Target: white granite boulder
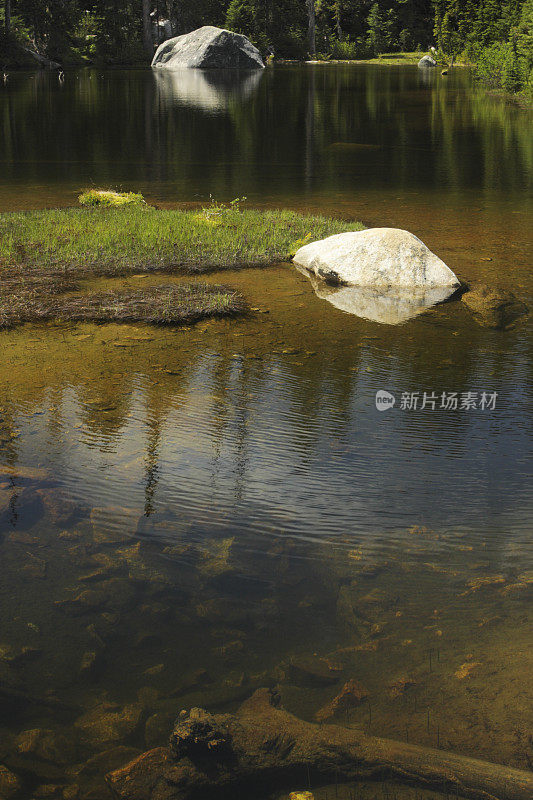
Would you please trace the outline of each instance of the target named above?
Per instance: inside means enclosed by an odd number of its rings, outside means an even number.
[[[205,26],[190,33],[172,38],[164,42],[158,47],[152,62],[152,67],[171,69],[191,68],[204,69],[263,69],[264,65],[260,53],[245,36],[212,26]]]
[[[424,243],[410,232],[393,228],[372,228],[361,231],[341,233],[306,245],[298,250],[293,259],[295,264],[302,267],[331,284],[368,287],[400,287],[405,288],[454,287],[460,284],[458,278],[446,264],[426,247]]]

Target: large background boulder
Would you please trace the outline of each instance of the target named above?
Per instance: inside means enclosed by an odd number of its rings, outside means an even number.
[[[431,56],[427,55],[423,57],[422,57],[418,63],[418,67],[421,68],[433,68],[436,66],[436,62]]]
[[[152,67],[172,69],[185,68],[212,69],[260,69],[264,67],[260,53],[245,36],[211,26],[205,26],[193,32],[167,40],[158,47],[152,62]]]
[[[450,287],[459,285],[459,280],[443,261],[430,251],[421,240],[407,231],[391,228],[374,228],[361,231],[342,233],[304,246],[297,251],[293,260],[296,265],[303,267],[329,283],[356,286],[379,287]]]

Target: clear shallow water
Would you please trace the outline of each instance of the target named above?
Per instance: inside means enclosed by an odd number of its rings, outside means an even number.
[[[482,328],[462,303],[448,303],[398,326],[381,325],[343,313],[316,295],[309,281],[287,264],[264,270],[209,275],[241,289],[257,312],[240,321],[205,323],[189,329],[154,330],[141,326],[31,326],[2,334],[0,345],[0,490],[2,577],[0,591],[2,659],[2,760],[25,779],[28,791],[39,783],[78,784],[83,797],[102,796],[101,775],[126,757],[112,750],[127,745],[129,754],[164,741],[179,707],[230,708],[257,686],[281,682],[285,705],[310,719],[352,676],[365,685],[371,697],[338,722],[367,726],[377,734],[440,746],[523,767],[530,765],[531,587],[532,452],[531,321],[504,332]],[[142,190],[153,203],[185,203],[247,195],[253,205],[282,205],[408,228],[429,244],[460,276],[512,289],[531,306],[531,116],[478,94],[463,71],[426,83],[416,69],[327,66],[269,70],[257,80],[219,85],[199,74],[187,80],[145,72],[71,73],[60,87],[51,75],[14,75],[1,99],[2,210],[73,203],[78,189],[91,183]],[[462,411],[400,410],[402,392],[479,392],[497,391],[496,409]],[[340,667],[336,685],[310,690],[286,675],[287,660],[305,652],[326,655]],[[73,740],[73,747],[57,744],[52,776],[35,744],[27,748],[22,732],[36,727]],[[380,388],[398,397],[395,409],[378,413],[373,399]],[[101,751],[104,759],[79,773],[80,765]]]

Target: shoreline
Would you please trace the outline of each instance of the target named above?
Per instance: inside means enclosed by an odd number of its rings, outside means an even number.
[[[366,59],[280,59],[271,64],[267,64],[266,68],[298,66],[325,66],[329,65],[340,66],[353,66],[416,67],[420,58],[426,54],[421,52],[413,55],[409,54],[386,54],[382,56]],[[126,70],[143,71],[151,69],[149,63],[137,62],[118,64],[111,64],[95,62],[65,64],[66,71],[77,70],[101,70],[118,72]],[[533,98],[521,93],[515,94],[496,89],[492,89],[479,81],[478,85],[485,93],[490,98],[513,105],[522,110],[529,111],[533,110]],[[30,73],[35,74],[50,72],[57,72],[61,67],[41,67],[27,63],[23,65],[15,65],[7,63],[7,67],[10,71],[16,74]],[[471,62],[455,62],[453,67],[443,64],[438,64],[434,67],[435,71],[445,70],[448,76],[453,69],[470,70],[474,69],[475,64]]]

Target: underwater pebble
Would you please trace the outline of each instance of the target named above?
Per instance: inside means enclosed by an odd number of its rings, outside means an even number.
[[[0,765],[0,797],[3,800],[9,800],[12,796],[17,794],[22,789],[22,783],[18,776],[3,765]]]

